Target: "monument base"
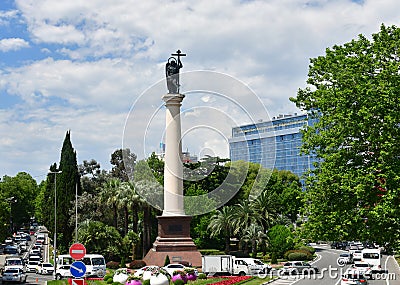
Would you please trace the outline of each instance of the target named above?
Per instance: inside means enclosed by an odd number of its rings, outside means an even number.
[[[187,262],[191,264],[191,266],[197,267],[201,267],[202,263],[201,254],[198,250],[191,237],[190,236],[190,225],[191,217],[182,215],[183,216],[158,216],[158,235],[152,247],[143,259],[147,265],[151,265],[164,266],[167,255],[171,263],[176,263]]]

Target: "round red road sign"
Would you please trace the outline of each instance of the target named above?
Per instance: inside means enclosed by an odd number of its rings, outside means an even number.
[[[78,260],[82,259],[85,255],[86,253],[86,249],[84,245],[80,243],[74,243],[69,249],[69,253],[72,258],[76,260]]]

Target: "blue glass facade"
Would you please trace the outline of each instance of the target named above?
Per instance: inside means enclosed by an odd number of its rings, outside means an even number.
[[[313,163],[317,159],[312,155],[300,155],[300,148],[302,144],[302,137],[300,130],[305,126],[312,123],[306,114],[298,115],[281,115],[272,119],[272,121],[256,123],[232,128],[232,138],[229,139],[230,153],[230,159],[233,161],[242,160],[261,164],[266,168],[282,170],[288,170],[296,174],[300,177],[306,172],[313,167]]]

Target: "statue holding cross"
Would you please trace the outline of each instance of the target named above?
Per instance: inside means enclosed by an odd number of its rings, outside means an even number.
[[[179,50],[174,54],[170,54],[172,55],[168,60],[166,64],[166,79],[167,83],[168,93],[173,94],[179,94],[179,86],[180,88],[179,79],[179,69],[183,67],[182,63],[180,59],[181,56],[186,56],[186,54],[184,54]],[[177,56],[177,60],[175,57],[173,56]]]

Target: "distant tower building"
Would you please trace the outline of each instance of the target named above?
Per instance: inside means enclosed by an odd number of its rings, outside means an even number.
[[[250,124],[232,128],[232,138],[229,139],[230,157],[232,161],[242,160],[260,164],[266,168],[275,168],[279,170],[288,170],[294,173],[300,177],[310,169],[313,169],[313,162],[317,161],[315,155],[300,155],[300,150],[302,143],[302,135],[299,131],[304,127],[313,123],[309,118],[307,114],[295,115],[281,115],[272,118],[272,121],[259,122],[254,124]]]

